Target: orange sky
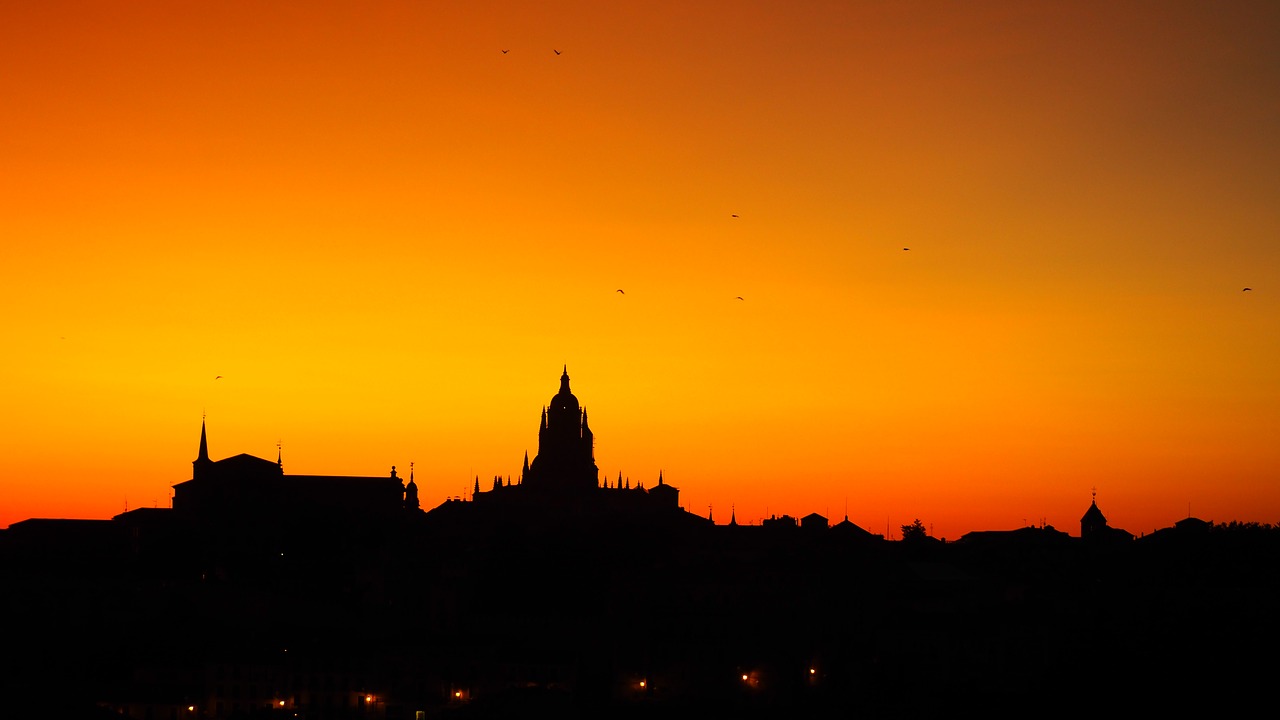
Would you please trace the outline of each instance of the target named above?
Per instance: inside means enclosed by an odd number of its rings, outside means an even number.
[[[1184,518],[1280,522],[1280,8],[1273,2],[1027,3],[563,3],[311,2],[7,3],[0,7],[0,398],[0,527],[30,517],[108,517],[128,506],[168,505],[171,484],[190,478],[202,412],[208,412],[211,455],[273,455],[282,440],[286,472],[368,475],[414,463],[425,506],[468,490],[474,476],[516,475],[565,362],[596,434],[600,470],[652,485],[661,469],[691,511],[752,523],[772,513],[843,515],[877,533],[919,518],[941,537],[1043,521],[1076,534],[1093,486],[1110,523],[1139,534]]]

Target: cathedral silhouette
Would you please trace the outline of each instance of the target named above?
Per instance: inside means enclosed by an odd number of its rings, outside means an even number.
[[[538,450],[531,463],[526,452],[520,477],[514,482],[495,476],[491,489],[483,491],[477,477],[471,498],[479,508],[497,508],[543,512],[588,514],[593,513],[652,513],[655,520],[697,522],[704,519],[684,511],[679,505],[679,490],[666,482],[660,472],[656,484],[647,490],[640,482],[634,487],[620,475],[614,484],[602,479],[594,455],[594,434],[590,428],[587,413],[570,389],[570,379],[566,366],[561,374],[559,390],[542,410],[538,428]]]

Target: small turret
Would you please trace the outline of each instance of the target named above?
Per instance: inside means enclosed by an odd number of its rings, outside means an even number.
[[[413,463],[411,463],[411,475],[405,489],[404,507],[408,510],[420,510],[420,505],[418,495],[418,488],[414,480]]]

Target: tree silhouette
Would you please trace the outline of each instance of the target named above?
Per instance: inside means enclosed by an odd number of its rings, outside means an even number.
[[[918,541],[926,539],[928,536],[927,530],[918,517],[912,524],[905,525],[901,526],[902,541]]]

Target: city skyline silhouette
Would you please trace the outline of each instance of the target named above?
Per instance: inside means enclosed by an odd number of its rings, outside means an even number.
[[[419,720],[430,717],[894,717],[1208,713],[1231,716],[1268,706],[1280,584],[1280,115],[1280,4],[1273,2],[873,2],[430,3],[419,0],[104,4],[0,3],[0,474],[1,717]]]
[[[594,464],[595,436],[566,366],[538,421],[536,451],[515,478],[475,479],[470,497],[423,507],[414,463],[405,478],[393,466],[385,477],[286,473],[282,448],[273,460],[242,453],[215,459],[207,423],[201,422],[189,479],[176,481],[173,508],[134,508],[109,519],[28,519],[0,532],[1,614],[28,627],[9,643],[0,675],[8,709],[54,716],[153,718],[363,718],[730,715],[747,717],[914,716],[944,711],[1006,716],[1050,699],[1058,712],[1078,712],[1104,701],[1114,707],[1150,711],[1204,702],[1224,710],[1260,702],[1269,666],[1248,650],[1275,638],[1280,627],[1271,599],[1280,582],[1280,527],[1185,518],[1142,538],[1110,524],[1095,500],[1081,514],[1078,536],[1047,525],[969,533],[953,543],[935,538],[919,519],[903,526],[897,541],[815,512],[743,525],[732,512],[722,525],[681,508],[679,487],[606,478]]]
[[[533,490],[546,487],[560,488],[551,494],[568,492],[571,487],[600,489],[632,490],[631,474],[620,469],[612,481],[596,464],[594,434],[589,428],[585,406],[580,407],[569,386],[570,380],[566,363],[562,369],[560,388],[549,404],[543,406],[535,455],[531,466],[529,452],[525,450],[524,465],[512,481],[512,474],[485,476],[482,487],[480,473],[464,481],[465,488],[451,496],[446,492],[441,502],[487,500],[499,497],[494,491],[523,486],[526,475],[530,476]],[[213,462],[208,454],[207,419],[202,419],[199,452],[192,481],[174,484],[169,490],[167,507],[183,508],[184,487],[188,507],[200,492],[194,483],[203,474],[246,478],[248,482],[282,475],[284,467],[283,443],[276,442],[276,461],[241,453]],[[331,497],[326,502],[335,507],[343,507],[351,501],[342,499],[343,493],[378,480],[374,477],[305,474],[291,476],[296,490],[304,492],[329,492]],[[829,507],[815,508],[795,507],[785,500],[775,505],[779,511],[756,517],[738,515],[736,503],[730,503],[729,517],[735,525],[764,525],[781,520],[797,524],[802,517],[812,516],[824,523],[834,523]],[[947,540],[944,536],[935,533],[932,520],[925,528],[918,514],[899,524],[888,518],[882,526],[870,524],[856,529],[890,540],[902,539],[912,523],[927,537]],[[1097,507],[1097,487],[1090,488],[1091,502],[1076,534],[1083,535],[1085,526],[1091,522],[1105,527],[1109,524]],[[422,482],[414,482],[412,492],[416,503],[421,507],[420,492],[436,484],[429,468],[418,467]],[[396,467],[391,467],[392,489],[382,491],[383,496],[397,495],[401,502],[406,491],[397,478]],[[1022,518],[1020,527],[1055,527],[1045,516]],[[1184,516],[1174,516],[1153,530],[1165,529],[1181,519],[1202,520],[1194,516],[1189,502]],[[967,534],[1016,529],[1012,527],[973,528]],[[705,519],[708,523],[715,524],[714,505],[707,505]],[[650,479],[649,486],[664,486],[663,473],[660,469],[656,482]],[[646,481],[638,476],[633,487],[642,492]],[[849,503],[843,504],[844,522],[849,523]],[[1075,522],[1061,523],[1068,533],[1076,529]],[[241,502],[240,498],[227,498],[222,506]],[[866,510],[855,506],[855,515],[867,516]],[[673,492],[668,502],[673,508],[678,502]],[[539,452],[550,437],[548,453]],[[1244,522],[1236,517],[1218,522]],[[729,522],[722,510],[720,524]],[[154,500],[149,507],[158,508],[160,504]],[[1146,532],[1129,533],[1130,537]]]

